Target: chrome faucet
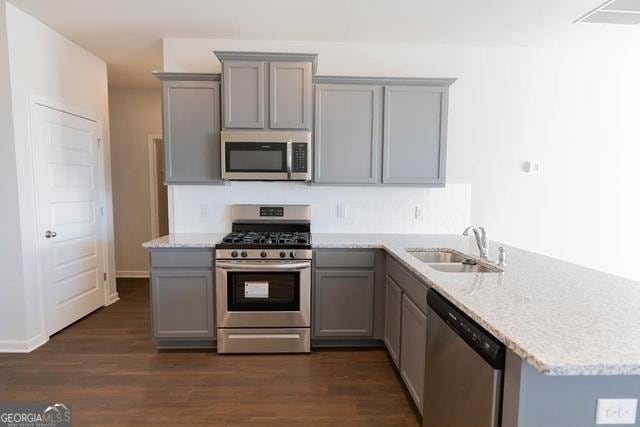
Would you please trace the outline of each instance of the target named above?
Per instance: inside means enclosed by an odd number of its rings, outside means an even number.
[[[463,233],[464,236],[469,236],[469,232],[473,230],[481,259],[488,259],[489,245],[487,238],[487,233],[483,227],[478,227],[468,226]]]

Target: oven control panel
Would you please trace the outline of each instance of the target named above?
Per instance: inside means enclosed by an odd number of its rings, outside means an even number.
[[[261,206],[259,209],[259,215],[262,217],[283,217],[284,215],[284,207],[276,207],[270,206],[264,207],[266,206]]]
[[[292,172],[308,172],[308,161],[307,157],[308,143],[292,143]]]

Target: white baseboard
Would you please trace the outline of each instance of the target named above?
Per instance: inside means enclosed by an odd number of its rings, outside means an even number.
[[[49,338],[43,335],[39,335],[35,337],[28,340],[0,340],[0,353],[28,353],[32,351],[41,346],[47,342]]]
[[[118,301],[119,301],[119,296],[118,292],[116,292],[110,295],[108,303],[105,305],[108,306]]]
[[[119,278],[149,278],[149,274],[148,270],[136,271],[138,270],[117,270],[116,273],[116,277]]]

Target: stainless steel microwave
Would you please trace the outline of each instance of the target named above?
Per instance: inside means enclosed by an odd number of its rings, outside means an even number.
[[[222,151],[221,155],[222,167],[222,178],[226,180],[250,180],[311,181],[311,132],[307,131],[238,131],[228,130],[221,132]]]

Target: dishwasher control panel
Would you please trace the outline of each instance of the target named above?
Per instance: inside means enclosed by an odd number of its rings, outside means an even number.
[[[430,289],[427,296],[427,301],[430,308],[438,315],[469,345],[490,364],[496,368],[502,369],[504,367],[505,351],[505,346],[499,341],[480,326],[434,290]]]

